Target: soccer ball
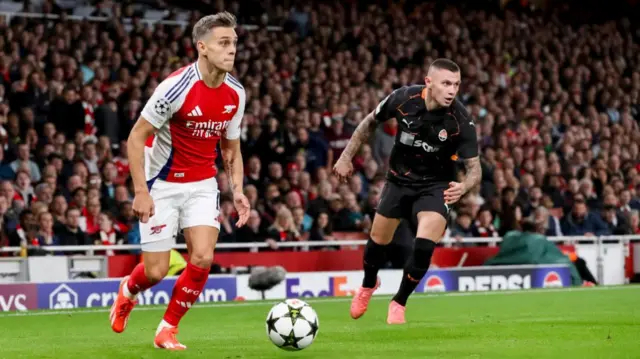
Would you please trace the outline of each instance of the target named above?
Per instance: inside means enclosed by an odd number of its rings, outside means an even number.
[[[301,350],[311,345],[316,337],[319,327],[318,317],[314,309],[305,302],[298,299],[288,299],[273,306],[268,315],[266,321],[266,326],[267,334],[272,343],[278,347],[285,350],[294,351]]]

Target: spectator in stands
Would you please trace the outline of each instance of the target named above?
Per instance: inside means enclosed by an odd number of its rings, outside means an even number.
[[[119,231],[117,229],[114,223],[113,217],[109,214],[105,213],[99,213],[99,230],[92,235],[93,243],[97,245],[109,245],[124,244],[124,239],[123,234]],[[107,255],[112,255],[115,253],[112,251],[107,251]]]
[[[11,165],[6,163],[4,155],[5,154],[4,147],[0,146],[0,180],[11,180],[15,178],[15,172]]]
[[[308,208],[308,212],[312,217],[316,217],[318,213],[323,212],[329,212],[330,208],[330,201],[332,194],[332,185],[328,182],[324,182],[319,184],[319,196],[315,199],[310,202]]]
[[[31,180],[36,184],[41,178],[41,174],[40,170],[38,166],[34,161],[30,160],[31,155],[29,146],[27,143],[23,143],[18,146],[18,158],[10,164],[12,170],[16,173],[24,166],[26,166],[26,171],[28,175],[30,175]]]
[[[295,207],[291,207],[293,208],[292,214],[296,228],[303,238],[307,238],[311,229],[313,224],[313,220],[310,216],[306,214],[303,208],[299,206]]]
[[[631,227],[626,217],[618,213],[617,208],[613,205],[605,204],[605,205],[602,211],[602,217],[607,226],[610,233],[614,235],[622,235],[633,234]]]
[[[510,187],[505,187],[502,192],[502,202],[499,210],[501,214],[499,229],[499,235],[503,236],[510,231],[517,230],[521,230],[522,212],[521,205],[515,202],[515,191]]]
[[[498,237],[498,232],[495,228],[493,224],[493,216],[489,207],[485,206],[480,209],[478,213],[473,227],[472,232],[473,237]]]
[[[54,230],[54,232],[60,239],[60,245],[83,245],[91,243],[85,232],[80,228],[79,224],[81,213],[79,209],[74,207],[71,207],[66,210],[65,217],[65,221],[63,225]]]
[[[38,225],[39,229],[38,234],[38,242],[40,246],[60,245],[60,241],[59,237],[55,234],[54,229],[54,220],[52,215],[48,212],[41,212],[38,216]]]
[[[16,229],[11,232],[8,239],[9,241],[9,246],[16,247],[24,247],[30,244],[28,236],[29,233],[35,233],[37,230],[37,226],[36,219],[32,212],[28,210],[25,210],[20,213],[19,219],[19,223],[16,228]]]
[[[465,212],[459,212],[455,220],[450,229],[450,236],[456,238],[460,239],[466,237],[474,237],[475,228],[473,226],[473,221],[469,213]]]
[[[562,231],[564,235],[571,236],[593,236],[606,235],[610,234],[610,230],[597,213],[590,211],[586,201],[582,195],[579,195],[574,198],[574,202],[572,210],[570,214],[564,217],[562,225]]]
[[[238,229],[236,233],[236,240],[239,242],[243,242],[247,243],[252,242],[264,242],[266,238],[265,230],[260,215],[256,209],[252,209],[246,226]]]
[[[267,231],[267,243],[272,250],[278,249],[278,244],[284,242],[298,241],[302,239],[300,232],[298,231],[294,222],[292,213],[286,206],[281,206],[277,213],[276,219]]]
[[[331,235],[333,234],[332,225],[328,212],[320,212],[314,220],[313,225],[310,231],[309,241],[331,241],[336,239]]]
[[[363,221],[359,221],[352,211],[345,206],[345,199],[337,193],[333,193],[330,198],[330,205],[329,212],[331,215],[332,228],[337,231],[356,231]]]
[[[50,207],[50,211],[54,217],[55,227],[59,227],[64,224],[66,220],[67,202],[63,195],[58,194],[54,198]]]
[[[16,177],[16,183],[15,190],[14,201],[21,201],[25,207],[29,207],[33,202],[37,201],[37,198],[33,189],[31,185],[31,178],[28,172],[23,170],[18,170]]]
[[[35,189],[35,196],[37,200],[46,204],[49,205],[52,203],[53,199],[53,190],[49,184],[45,182],[44,183],[40,183]]]
[[[397,122],[395,119],[391,119],[378,128],[375,134],[374,141],[372,145],[373,155],[376,162],[380,164],[387,164],[389,160],[394,143],[397,131]]]

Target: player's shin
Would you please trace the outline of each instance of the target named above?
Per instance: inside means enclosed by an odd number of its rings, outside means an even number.
[[[123,287],[124,294],[130,299],[135,299],[136,295],[141,292],[150,288],[159,282],[159,280],[150,279],[145,272],[145,268],[143,263],[139,263],[134,269],[131,274],[127,282]]]
[[[423,238],[416,238],[413,252],[405,267],[400,287],[393,300],[399,304],[405,306],[409,296],[414,292],[417,286],[428,270],[431,260],[432,255],[436,246],[435,242],[431,240]]]
[[[181,319],[196,301],[204,288],[209,274],[209,267],[205,268],[199,267],[189,262],[187,267],[179,277],[173,290],[171,299],[163,319],[163,323],[173,327],[177,327]]]
[[[377,281],[377,276],[379,269],[383,266],[386,259],[386,246],[377,243],[371,239],[369,239],[366,245],[364,252],[363,264],[364,272],[364,277],[362,286],[366,288],[375,288]]]

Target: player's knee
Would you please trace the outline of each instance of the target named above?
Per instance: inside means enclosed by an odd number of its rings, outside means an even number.
[[[436,243],[440,242],[445,232],[446,228],[446,220],[443,216],[438,213],[434,212],[429,212],[425,214],[419,214],[418,219],[417,237],[424,238],[428,238]]]
[[[167,275],[168,271],[168,266],[162,265],[152,265],[154,266],[149,266],[145,268],[145,273],[148,279],[151,283],[157,283],[159,282]]]
[[[191,263],[196,266],[202,268],[208,268],[212,265],[213,259],[213,251],[209,251],[197,252],[194,251],[191,255],[190,260]]]
[[[390,243],[393,237],[392,235],[388,235],[385,230],[380,230],[375,227],[371,229],[370,236],[371,240],[377,244],[382,245],[386,245]]]

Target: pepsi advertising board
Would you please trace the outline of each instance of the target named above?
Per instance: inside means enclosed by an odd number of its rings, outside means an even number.
[[[571,285],[570,272],[568,266],[499,266],[475,267],[451,269],[441,269],[429,270],[416,289],[417,292],[473,291],[514,290],[536,288],[548,288],[567,287]]]

